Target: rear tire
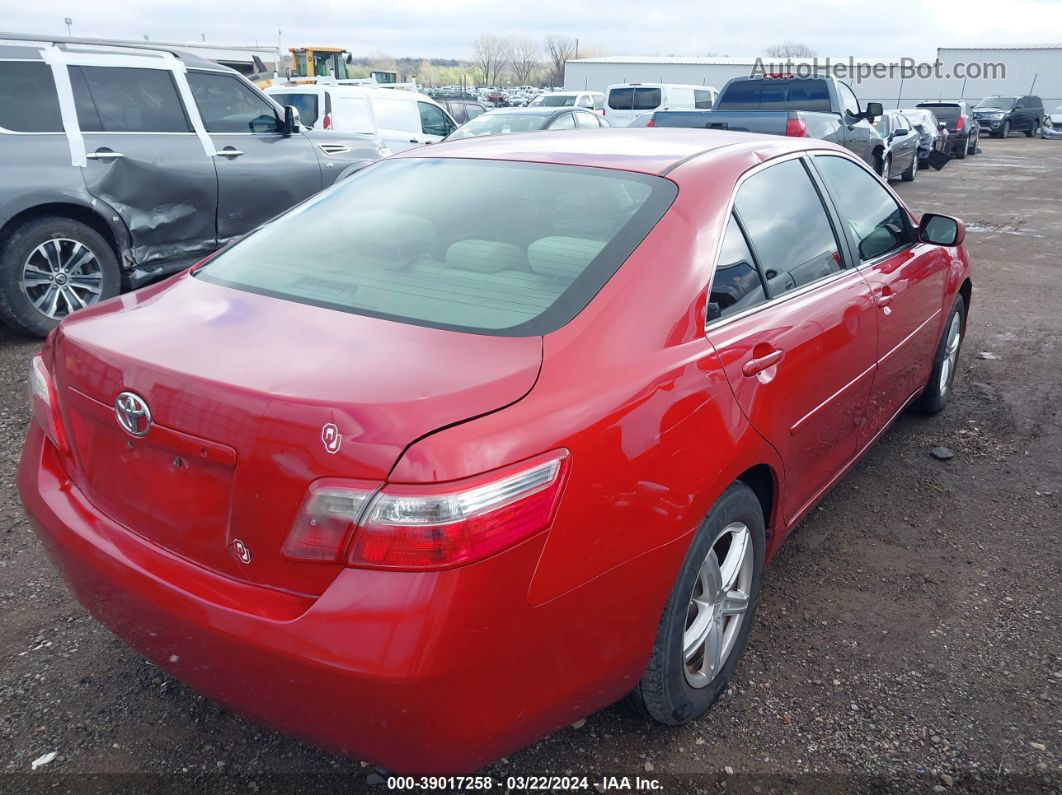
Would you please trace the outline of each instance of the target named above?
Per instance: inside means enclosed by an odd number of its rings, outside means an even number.
[[[959,143],[955,150],[955,157],[958,159],[965,159],[967,155],[968,149],[968,137]]]
[[[968,155],[977,155],[977,146],[979,138],[979,131],[974,134],[971,142],[969,142],[969,146]]]
[[[646,672],[635,690],[626,699],[626,706],[641,715],[667,725],[680,725],[702,716],[723,693],[748,641],[760,592],[765,546],[765,527],[761,504],[751,489],[740,481],[728,486],[696,531],[658,626],[657,634]],[[717,603],[712,594],[725,594]],[[696,643],[703,633],[703,646]]]
[[[120,271],[115,254],[103,236],[84,223],[64,217],[44,217],[29,222],[17,228],[0,247],[0,319],[16,331],[42,338],[69,312],[116,295],[120,292]],[[60,293],[53,303],[51,290]]]
[[[957,296],[952,309],[947,318],[942,335],[934,355],[933,365],[928,384],[923,392],[912,405],[914,409],[922,414],[933,415],[941,412],[947,404],[953,390],[954,381],[957,371],[958,359],[964,334],[965,318],[965,302],[961,296]]]

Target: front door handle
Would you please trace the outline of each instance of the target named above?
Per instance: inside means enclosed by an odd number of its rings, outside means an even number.
[[[743,366],[742,371],[744,376],[749,377],[753,377],[780,362],[784,356],[784,351],[776,349],[763,356],[749,360]]]
[[[235,158],[244,154],[243,152],[231,146],[226,146],[226,147],[215,152],[215,155],[230,158]]]
[[[420,141],[414,138],[410,138],[412,139],[409,139],[409,143],[416,144],[420,143]]]
[[[86,154],[86,158],[95,160],[108,161],[125,157],[124,153],[117,152],[107,149],[100,149],[96,151]]]
[[[890,305],[895,298],[895,293],[886,288],[876,295],[875,302],[878,307],[884,308]]]

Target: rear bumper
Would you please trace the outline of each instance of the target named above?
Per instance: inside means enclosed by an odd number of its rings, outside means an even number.
[[[656,570],[676,569],[674,543],[637,559],[642,580],[625,565],[545,605],[530,607],[526,592],[544,543],[540,536],[481,563],[443,572],[411,573],[345,569],[319,598],[278,592],[215,574],[150,544],[99,513],[66,477],[54,448],[32,422],[18,473],[18,489],[36,532],[80,602],[102,623],[153,662],[208,697],[256,719],[326,747],[402,773],[467,773],[621,697],[634,686],[644,670],[663,599]]]

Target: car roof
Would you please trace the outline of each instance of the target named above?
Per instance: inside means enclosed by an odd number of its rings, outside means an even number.
[[[0,33],[0,46],[6,51],[4,56],[20,60],[24,58],[36,60],[41,50],[53,44],[64,51],[83,53],[104,53],[117,56],[127,55],[132,57],[136,55],[169,53],[181,61],[189,68],[239,74],[236,70],[173,46],[154,44],[150,42],[137,43],[30,34]]]
[[[445,157],[513,161],[608,168],[657,175],[665,174],[684,162],[705,153],[729,148],[736,154],[756,155],[765,160],[788,152],[812,149],[828,149],[844,153],[848,150],[818,139],[800,138],[714,130],[671,128],[603,128],[477,137],[448,141],[428,147],[419,147],[402,152],[389,159]]]

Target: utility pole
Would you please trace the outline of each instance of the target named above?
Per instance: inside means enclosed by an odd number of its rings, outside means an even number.
[[[579,41],[578,36],[575,40],[575,59],[578,60],[579,45]]]

